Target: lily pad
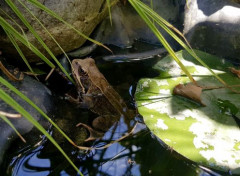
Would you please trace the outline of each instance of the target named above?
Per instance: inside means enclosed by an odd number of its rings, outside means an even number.
[[[147,78],[141,79],[138,83],[135,96],[139,113],[142,115],[146,124],[151,131],[166,144],[177,152],[189,159],[201,165],[227,172],[230,171],[235,174],[240,174],[240,131],[239,127],[240,109],[240,94],[235,93],[229,89],[223,88],[207,90],[203,90],[201,97],[202,102],[207,106],[203,106],[180,96],[173,95],[172,93],[175,86],[179,84],[185,84],[191,82],[188,78],[171,57],[167,56],[152,67],[160,72],[159,76],[154,78]],[[223,86],[206,68],[202,66],[192,57],[185,51],[181,51],[176,53],[182,62],[200,85],[206,87],[218,87]],[[229,71],[228,67],[234,67],[224,60],[200,51],[196,51],[197,55],[212,68],[214,72],[218,75],[230,85],[240,85],[240,79]],[[240,91],[240,87],[235,87],[236,90]]]

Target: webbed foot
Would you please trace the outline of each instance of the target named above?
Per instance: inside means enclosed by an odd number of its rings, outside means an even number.
[[[85,124],[81,123],[80,123],[75,126],[77,127],[82,126],[86,128],[89,132],[89,134],[90,134],[88,138],[84,140],[86,142],[98,139],[103,137],[104,135],[104,133],[100,132],[97,131],[93,129],[89,126]]]

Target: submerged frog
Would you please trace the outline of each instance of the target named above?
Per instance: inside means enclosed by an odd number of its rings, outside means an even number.
[[[121,116],[123,116],[127,124],[130,118],[131,118],[133,113],[129,110],[127,106],[121,97],[112,87],[108,82],[101,72],[100,72],[95,64],[95,61],[91,58],[87,58],[85,59],[76,59],[72,61],[72,70],[73,76],[75,80],[78,93],[78,99],[80,104],[83,104],[89,108],[93,112],[99,115],[93,122],[92,125],[95,130],[106,132],[113,124],[119,120]],[[96,134],[100,136],[104,133],[98,133],[85,124],[80,124],[87,128],[90,133],[90,137],[86,141],[95,139]]]

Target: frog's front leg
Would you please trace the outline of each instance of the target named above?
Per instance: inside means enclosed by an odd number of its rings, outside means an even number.
[[[88,103],[83,101],[81,97],[80,99],[80,96],[74,97],[69,94],[67,94],[65,95],[67,100],[72,103],[76,104],[81,108],[88,109],[89,107]]]

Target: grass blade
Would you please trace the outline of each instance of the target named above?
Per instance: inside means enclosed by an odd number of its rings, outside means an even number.
[[[29,14],[31,14],[34,18],[41,26],[44,30],[51,38],[60,49],[67,59],[70,64],[71,62],[68,56],[60,45],[52,35],[47,29],[41,22],[32,12],[21,0],[20,0],[17,1],[27,10]],[[73,80],[69,80],[72,82],[73,82]],[[62,68],[63,69],[65,70],[66,69]],[[66,72],[68,71],[64,71]]]
[[[48,53],[57,64],[59,67],[61,69],[71,82],[75,82],[73,80],[63,67],[58,60],[51,51],[48,47],[43,41],[41,38],[29,23],[18,9],[14,3],[10,0],[5,0],[9,6],[15,13],[24,24],[30,31],[38,41]]]
[[[9,89],[16,94],[22,99],[34,108],[45,118],[62,134],[69,142],[75,146],[76,146],[72,140],[57,126],[58,125],[54,123],[40,108],[27,97],[13,86],[10,83],[0,76],[0,83],[7,87]]]
[[[109,18],[111,26],[112,26],[112,21],[111,8],[110,0],[107,0],[108,11],[109,13]]]
[[[40,131],[49,139],[68,161],[77,172],[81,175],[83,175],[79,170],[74,164],[64,151],[62,149],[52,137],[36,120],[20,105],[11,97],[0,88],[0,97],[3,101],[9,105],[23,116],[30,122]]]
[[[2,120],[6,122],[16,133],[25,144],[26,142],[26,141],[18,131],[12,123],[6,116],[0,115],[0,118],[2,118]]]
[[[78,30],[72,25],[68,23],[64,20],[57,14],[51,10],[49,9],[45,6],[36,0],[26,0],[31,3],[35,6],[41,9],[53,17],[54,17],[65,24],[67,26],[72,29],[81,36],[90,41],[98,45],[103,47],[109,51],[112,52],[110,49],[101,43],[97,41],[90,38]]]
[[[30,71],[30,72],[34,74],[34,72],[31,67],[29,63],[24,55],[16,42],[16,41],[12,35],[13,34],[11,34],[7,31],[5,31],[5,32],[12,43],[20,55]]]
[[[146,23],[153,32],[155,35],[163,45],[169,53],[174,59],[181,68],[193,83],[196,83],[192,76],[181,62],[177,57],[175,54],[175,53],[171,47],[165,39],[160,32],[153,23],[142,9],[136,2],[136,0],[128,0],[135,9],[141,17]]]
[[[21,30],[23,36],[25,37],[26,41],[28,41],[27,37],[22,27],[9,15],[3,10],[0,8],[0,9],[4,15],[5,14],[17,27]],[[30,48],[30,44],[29,47],[27,48]]]
[[[55,68],[55,65],[44,56],[41,52],[24,37],[9,24],[5,19],[0,16],[0,26],[3,27],[4,30],[9,32],[13,36],[27,47],[43,60],[45,60],[43,61],[51,67],[51,68]]]
[[[225,82],[225,81],[221,79],[218,75],[213,72],[211,68],[209,68],[207,64],[206,64],[199,58],[191,47],[187,40],[186,39],[180,31],[179,31],[173,26],[161,17],[149,7],[145,4],[140,1],[136,1],[146,13],[149,16],[162,28],[170,35],[191,55],[202,65],[208,69],[223,85],[228,86]],[[184,43],[174,32],[175,32],[181,36],[187,44]],[[174,31],[172,31],[168,28],[170,28]]]

